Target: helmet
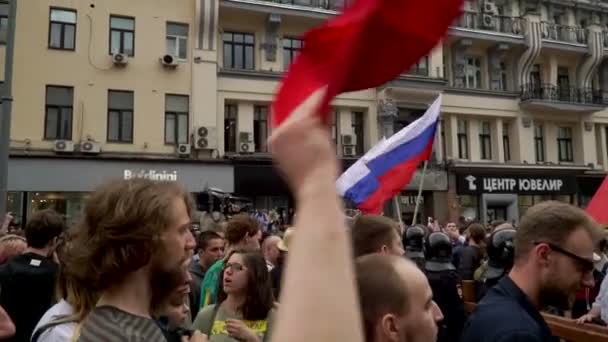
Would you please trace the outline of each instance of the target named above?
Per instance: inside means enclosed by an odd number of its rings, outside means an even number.
[[[406,250],[423,252],[424,238],[426,233],[425,229],[418,226],[412,226],[407,228],[404,235],[403,242],[404,246]]]
[[[452,256],[452,245],[450,239],[446,233],[440,232],[433,232],[427,237],[426,242],[426,254],[427,260],[436,259],[443,259],[450,260]]]
[[[501,268],[508,271],[513,265],[514,253],[514,247],[513,242],[516,232],[514,229],[503,229],[494,232],[490,237],[488,246],[487,247],[487,251],[489,259],[488,264],[493,267]]]

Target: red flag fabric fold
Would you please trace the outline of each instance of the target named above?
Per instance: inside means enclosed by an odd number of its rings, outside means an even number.
[[[606,177],[598,189],[589,203],[586,209],[587,213],[591,216],[600,224],[604,225],[608,225],[608,177]]]
[[[304,38],[304,47],[290,68],[281,85],[273,106],[273,126],[277,126],[296,108],[315,91],[323,87],[328,87],[320,111],[324,116],[324,120],[327,124],[329,120],[328,110],[330,101],[340,93],[365,89],[379,86],[393,79],[408,69],[434,48],[445,34],[449,26],[460,13],[463,0],[358,0],[341,14],[329,20],[323,25],[308,32]]]

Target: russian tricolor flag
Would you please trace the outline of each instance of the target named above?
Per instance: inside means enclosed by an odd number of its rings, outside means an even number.
[[[381,212],[385,202],[396,195],[409,183],[421,161],[428,160],[431,154],[440,112],[441,100],[441,95],[438,97],[424,115],[388,139],[383,139],[345,172],[337,181],[338,194],[352,201],[363,213],[377,214]]]

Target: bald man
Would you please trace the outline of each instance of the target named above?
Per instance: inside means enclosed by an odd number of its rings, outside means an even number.
[[[278,248],[278,244],[281,240],[281,238],[277,236],[268,236],[264,241],[262,245],[262,250],[269,272],[272,271],[277,264],[278,259],[280,254],[280,250]]]
[[[436,341],[438,329],[437,323],[443,319],[442,312],[433,300],[433,294],[426,277],[415,264],[405,258],[391,255],[371,254],[356,259],[356,277],[359,293],[360,305],[363,318],[365,338],[365,342],[421,342]]]

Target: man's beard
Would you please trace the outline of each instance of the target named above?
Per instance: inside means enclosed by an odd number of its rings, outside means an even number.
[[[560,309],[565,310],[569,309],[573,305],[572,301],[574,297],[574,293],[570,293],[557,285],[560,283],[559,279],[550,279],[547,283],[541,290],[539,294],[539,303],[542,309],[551,306]]]
[[[158,258],[156,262],[150,269],[150,284],[152,292],[152,296],[151,307],[153,311],[159,310],[167,301],[172,294],[174,292],[182,285],[186,282],[187,274],[184,272],[188,272],[187,267],[184,269],[184,261],[172,267],[166,268]]]

